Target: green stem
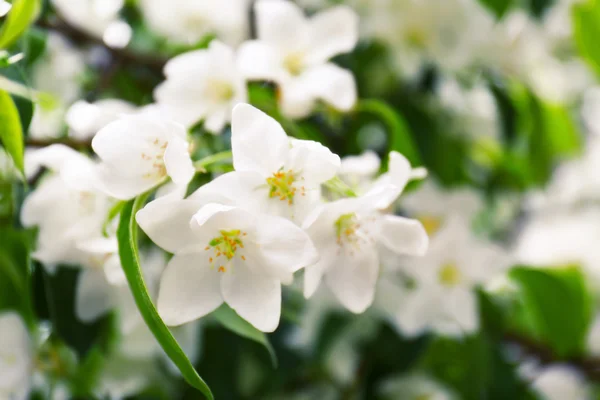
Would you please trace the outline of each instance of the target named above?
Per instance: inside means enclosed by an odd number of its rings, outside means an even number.
[[[341,195],[347,197],[358,197],[355,191],[338,177],[337,176],[329,180],[324,183],[325,187],[326,187],[333,192]]]
[[[207,172],[207,167],[213,164],[232,159],[232,151],[223,151],[203,158],[195,162],[194,166],[198,172]]]

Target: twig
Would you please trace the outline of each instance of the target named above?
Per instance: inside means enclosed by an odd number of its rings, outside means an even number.
[[[41,19],[36,22],[36,26],[57,32],[67,37],[73,42],[77,44],[91,44],[101,46],[111,53],[115,59],[119,59],[126,64],[131,64],[139,66],[145,66],[157,72],[161,73],[163,68],[167,61],[167,58],[138,52],[124,48],[113,48],[108,46],[99,38],[92,35],[69,24],[58,17],[48,19]]]
[[[587,376],[591,381],[600,382],[600,358],[596,357],[585,357],[581,356],[566,358],[560,358],[548,347],[521,335],[513,333],[508,333],[504,335],[505,341],[518,345],[526,354],[536,357],[543,365],[555,363],[560,363],[567,364],[577,369]]]
[[[80,150],[87,149],[91,148],[91,140],[84,140],[80,141],[69,138],[51,139],[38,139],[28,138],[24,144],[28,147],[44,147],[49,146],[53,144],[62,144],[69,147]]]

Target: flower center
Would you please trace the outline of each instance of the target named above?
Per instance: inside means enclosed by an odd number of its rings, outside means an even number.
[[[204,249],[209,252],[212,248],[213,255],[208,258],[212,269],[218,264],[218,272],[226,272],[230,262],[239,251],[244,248],[244,246],[242,238],[248,234],[237,229],[227,231],[225,230],[220,230],[220,235],[212,239]],[[247,260],[245,256],[240,254],[240,257],[243,261]]]
[[[438,272],[438,276],[439,282],[445,286],[451,287],[455,286],[460,283],[462,279],[462,275],[460,270],[457,265],[453,262],[448,262],[441,267]]]
[[[167,176],[166,168],[164,162],[164,154],[166,150],[168,143],[167,141],[156,138],[151,142],[152,147],[152,151],[149,153],[142,153],[141,157],[143,161],[151,165],[151,171],[143,175],[144,178],[151,179],[161,179]]]
[[[443,222],[441,218],[435,216],[429,215],[423,215],[421,216],[417,216],[417,218],[421,223],[429,237],[430,236],[434,235],[440,228]]]
[[[235,91],[233,86],[228,81],[214,79],[208,82],[206,88],[206,96],[218,102],[226,102],[230,100],[234,97]]]
[[[301,52],[296,52],[288,55],[284,58],[283,63],[284,68],[293,76],[297,76],[301,74],[304,69],[304,54]]]
[[[335,227],[337,239],[337,243],[341,245],[345,242],[356,243],[358,239],[357,231],[360,226],[355,213],[351,213],[340,216],[335,222]]]
[[[299,179],[298,174],[295,174],[292,170],[284,171],[280,170],[272,175],[272,176],[266,179],[267,184],[269,187],[269,198],[278,198],[282,201],[287,201],[289,205],[293,204],[296,193],[298,192],[303,196],[305,196],[305,189],[303,185],[299,188],[295,185]]]
[[[429,37],[428,33],[420,26],[414,26],[406,31],[405,36],[406,43],[407,43],[412,47],[418,49],[424,49],[427,45]]]

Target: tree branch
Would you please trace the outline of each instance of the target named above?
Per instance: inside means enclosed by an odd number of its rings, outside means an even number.
[[[67,37],[73,42],[77,44],[90,44],[104,47],[109,52],[117,59],[126,64],[145,66],[161,74],[163,69],[168,59],[163,57],[137,52],[124,48],[113,48],[108,46],[99,38],[92,35],[69,24],[58,17],[54,17],[50,19],[41,19],[36,22],[36,26],[45,29],[57,32]]]
[[[91,140],[75,140],[70,138],[50,139],[39,139],[27,138],[25,143],[26,147],[44,147],[49,146],[55,144],[60,144],[79,150],[87,149],[91,148]]]

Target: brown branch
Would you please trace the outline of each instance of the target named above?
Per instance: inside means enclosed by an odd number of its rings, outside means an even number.
[[[600,382],[600,358],[596,357],[587,357],[581,356],[565,358],[561,358],[556,355],[551,348],[519,334],[513,333],[508,333],[504,335],[504,340],[518,346],[527,354],[536,358],[544,365],[555,363],[560,363],[567,364],[577,369],[587,376],[588,379],[595,382]]]
[[[26,147],[34,147],[36,148],[49,146],[55,144],[61,144],[78,150],[82,150],[91,148],[91,140],[75,140],[70,138],[50,139],[39,139],[27,138],[25,142]]]
[[[115,59],[121,60],[124,64],[130,64],[140,66],[145,66],[157,72],[162,73],[162,69],[169,59],[151,54],[138,52],[125,48],[112,48],[108,46],[99,38],[75,27],[66,22],[58,17],[54,17],[50,19],[41,19],[36,22],[36,26],[45,29],[57,32],[67,37],[74,43],[82,45],[95,45],[104,47],[107,51],[111,53]]]

